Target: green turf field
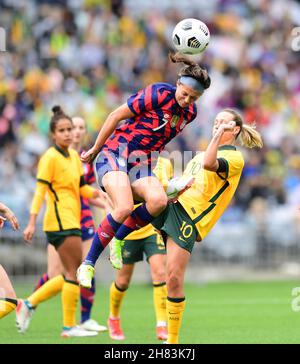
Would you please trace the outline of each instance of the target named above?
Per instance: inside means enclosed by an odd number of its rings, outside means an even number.
[[[282,282],[218,283],[202,285],[186,285],[186,291],[187,303],[182,326],[180,342],[184,344],[193,343],[300,343],[300,312],[292,311],[292,289],[300,285],[297,281]],[[59,337],[62,321],[60,295],[41,305],[34,315],[29,331],[23,335],[18,334],[14,324],[15,318],[14,313],[9,315],[0,321],[0,343],[116,343],[109,338],[107,333],[102,333],[95,337],[63,339]],[[155,324],[152,300],[152,287],[147,285],[133,285],[127,292],[122,311],[122,324],[126,339],[123,343],[157,343],[154,330]],[[96,303],[93,310],[93,317],[102,324],[106,322],[108,311],[108,297],[109,287],[100,285],[97,292]],[[31,291],[33,285],[16,285],[17,295],[22,296]]]

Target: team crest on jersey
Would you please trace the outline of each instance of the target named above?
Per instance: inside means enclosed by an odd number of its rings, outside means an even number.
[[[171,122],[170,124],[172,128],[176,127],[176,126],[178,123],[180,119],[181,118],[177,115],[173,115],[172,120],[171,118]]]

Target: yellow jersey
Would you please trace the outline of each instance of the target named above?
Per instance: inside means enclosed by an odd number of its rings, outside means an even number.
[[[153,171],[156,176],[160,181],[164,188],[166,188],[168,181],[172,178],[173,174],[173,167],[171,161],[167,158],[162,157],[160,156],[157,161],[157,164]],[[125,240],[136,240],[143,239],[150,236],[154,234],[156,234],[156,232],[154,228],[151,224],[149,224],[144,227],[138,230],[133,231],[133,232],[128,235]],[[136,207],[138,206],[137,204]]]
[[[226,172],[220,173],[204,170],[203,165],[203,152],[196,155],[188,164],[182,176],[193,176],[195,180],[192,186],[177,199],[193,221],[202,240],[213,227],[229,204],[235,192],[239,182],[244,165],[244,160],[241,152],[237,151],[235,147],[231,145],[225,145],[218,148],[217,158],[221,158],[225,161],[227,168]]]
[[[43,223],[43,230],[47,232],[56,231],[60,231],[72,229],[80,229],[80,219],[81,211],[80,196],[88,198],[93,198],[94,189],[86,184],[84,180],[84,174],[82,164],[76,150],[71,149],[66,153],[56,146],[52,146],[41,157],[38,165],[37,178],[37,185],[30,212],[33,214],[38,214],[46,194],[46,210]]]

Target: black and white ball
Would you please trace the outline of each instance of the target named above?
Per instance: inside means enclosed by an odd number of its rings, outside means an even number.
[[[209,43],[210,37],[210,33],[208,28],[205,23],[197,19],[192,18],[188,18],[178,22],[173,31],[172,38],[173,43],[175,47],[180,53],[192,55],[201,53],[205,50]]]

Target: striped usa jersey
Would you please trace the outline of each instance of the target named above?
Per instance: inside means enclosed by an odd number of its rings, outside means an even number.
[[[122,157],[127,158],[132,153],[137,156],[140,152],[150,155],[151,151],[162,151],[167,143],[183,130],[185,126],[192,122],[195,118],[197,114],[196,104],[194,103],[185,108],[180,107],[175,98],[176,87],[167,83],[156,83],[150,85],[134,94],[128,98],[127,104],[134,116],[128,119],[119,127],[114,132],[102,147],[102,150],[107,150],[117,151],[122,143]]]

